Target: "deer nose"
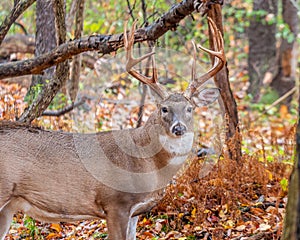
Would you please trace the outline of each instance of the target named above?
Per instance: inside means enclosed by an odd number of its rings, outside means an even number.
[[[177,136],[181,136],[187,131],[186,126],[181,123],[177,123],[177,124],[173,126],[172,131],[172,133],[176,135]]]

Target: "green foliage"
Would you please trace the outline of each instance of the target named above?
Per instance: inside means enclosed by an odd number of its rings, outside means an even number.
[[[8,1],[7,4],[0,4],[0,23],[2,23],[7,15],[8,15],[13,6],[13,5],[12,1]]]
[[[286,39],[288,43],[292,43],[295,39],[296,37],[293,32],[292,33],[288,25],[288,24],[282,22],[278,24],[279,31],[277,31],[276,36],[277,38],[281,38]]]
[[[269,162],[273,162],[274,160],[274,156],[270,155],[268,155],[267,157],[266,155],[266,160]]]
[[[29,105],[33,102],[34,98],[35,100],[41,91],[42,91],[44,84],[41,83],[37,84],[33,86],[32,85],[30,90],[26,95],[24,99],[24,101],[28,103]]]
[[[55,110],[64,108],[68,103],[71,104],[71,102],[68,102],[68,96],[61,92],[57,94],[54,98],[51,103],[48,107],[50,109]]]
[[[0,23],[4,21],[5,17],[7,16],[9,12],[8,9],[3,9],[2,5],[1,3],[0,10]]]
[[[187,236],[187,238],[185,239],[190,240],[196,240],[197,239],[196,236],[194,236],[190,235],[192,236]]]
[[[281,14],[278,14],[277,17],[277,30],[276,35],[277,39],[283,38],[284,39],[289,43],[293,42],[296,39],[300,44],[300,39],[295,36],[291,31],[291,30],[288,25],[284,21]],[[282,6],[280,3],[282,2],[279,2],[279,12],[282,12]],[[300,16],[299,13],[298,11],[298,16]]]
[[[35,224],[35,220],[28,216],[25,216],[24,225],[28,230],[29,232],[29,236],[33,239],[42,239],[41,234],[40,236],[40,232],[38,228]]]
[[[36,31],[36,24],[31,24],[34,23],[35,23],[36,15],[36,3],[33,3],[22,15],[22,17],[19,22],[21,22],[23,26],[24,26],[26,30],[29,35],[34,35]],[[20,30],[17,31],[20,32]]]
[[[286,192],[288,189],[288,179],[284,178],[282,179],[281,179],[280,183],[282,190]]]
[[[274,90],[270,88],[267,88],[264,93],[263,91],[262,94],[259,104],[260,103],[265,105],[266,104],[271,104],[279,98],[279,97],[278,93]]]
[[[266,17],[268,13],[267,11],[263,10],[253,10],[247,13],[247,17],[251,18],[252,20],[260,22],[261,20],[263,23],[267,23],[269,21],[266,21]]]
[[[93,238],[96,239],[106,239],[108,235],[107,233],[103,233],[97,232],[93,234]]]
[[[129,19],[129,25],[131,25],[133,20],[129,13],[130,12],[129,7],[126,1],[94,1],[90,0],[86,1],[84,27],[84,33],[88,35],[93,33],[102,34],[113,34],[123,32],[124,22]],[[170,7],[170,5],[164,1],[158,0],[153,1],[147,1],[147,21],[152,22]],[[141,2],[129,1],[132,12],[133,19],[139,19],[139,27],[143,22],[143,14],[142,9]]]
[[[184,194],[179,192],[178,195],[180,197],[184,196]]]

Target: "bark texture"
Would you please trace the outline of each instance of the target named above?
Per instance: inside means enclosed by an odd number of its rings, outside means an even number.
[[[297,6],[293,5],[297,4],[297,0],[294,0],[293,4],[291,0],[282,0],[282,14],[284,22],[289,26],[290,30],[295,39],[289,42],[287,38],[282,38],[279,50],[277,65],[278,67],[277,74],[275,75],[271,85],[279,94],[279,96],[282,96],[290,90],[295,86],[296,75],[297,61],[298,50],[297,37],[299,30],[299,19]],[[292,96],[288,97],[284,102],[288,106],[291,100],[292,100]]]
[[[230,87],[229,78],[229,74],[228,69],[226,64],[221,71],[216,74],[215,78],[215,82],[216,86],[220,89],[221,97],[223,101],[224,106],[224,112],[226,128],[226,144],[228,148],[227,150],[230,158],[238,161],[241,157],[242,153],[241,152],[241,145],[240,136],[238,115],[237,106]],[[221,7],[218,3],[214,5],[211,5],[211,9],[208,11],[208,15],[216,24],[219,30],[223,33],[222,12]],[[213,38],[211,31],[209,39],[211,48],[214,46],[213,42],[214,36]]]
[[[68,90],[71,101],[74,103],[76,99],[77,94],[79,87],[80,68],[81,66],[81,55],[75,55],[73,59],[71,69],[71,75],[70,80],[68,86]],[[80,39],[82,35],[83,27],[83,22],[84,4],[85,0],[78,0],[77,3],[77,7],[75,23],[75,39]]]
[[[271,0],[267,1],[263,0],[253,0],[253,8],[254,12],[260,10],[267,11],[265,16],[254,15],[250,21],[249,34],[249,47],[248,66],[250,86],[249,85],[248,93],[252,94],[254,102],[258,101],[260,97],[260,91],[263,81],[264,77],[267,72],[274,72],[274,66],[276,69],[276,64],[274,64],[276,61],[276,41],[275,37],[276,29],[276,23],[270,24],[266,23],[265,19],[267,15],[276,17],[277,14],[278,2],[277,0]]]
[[[50,51],[56,47],[55,30],[55,22],[54,24],[55,19],[53,9],[53,4],[51,0],[36,0],[36,31],[35,52],[35,56],[38,57]],[[39,75],[33,75],[31,85],[29,91],[27,92],[26,99],[30,105],[34,99],[41,90],[41,87],[44,86],[45,82],[50,80],[53,76],[56,67],[50,67]]]
[[[282,238],[284,240],[296,240],[300,239],[300,121],[298,121],[296,132],[296,141],[295,162],[293,171],[291,175],[289,183],[288,200],[285,218],[284,228]],[[300,116],[300,96],[299,94],[298,103],[298,116]]]

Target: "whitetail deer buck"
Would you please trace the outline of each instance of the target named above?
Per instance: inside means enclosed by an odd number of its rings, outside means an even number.
[[[218,89],[207,89],[200,91],[200,86],[219,71],[223,67],[225,60],[222,36],[211,19],[209,25],[215,37],[215,51],[199,47],[216,58],[214,65],[209,71],[199,78],[195,78],[195,63],[192,68],[192,82],[185,93],[168,93],[157,83],[157,72],[154,65],[152,79],[142,75],[132,68],[142,60],[154,54],[150,53],[138,59],[132,58],[132,51],[134,40],[135,23],[128,37],[125,26],[124,39],[127,61],[126,70],[134,77],[150,87],[157,99],[157,110],[152,113],[145,125],[140,128],[90,134],[77,134],[49,131],[14,123],[0,122],[0,239],[4,239],[16,211],[20,210],[36,219],[47,222],[72,221],[87,219],[106,218],[110,240],[135,239],[138,215],[151,209],[162,197],[164,188],[181,167],[192,147],[193,141],[193,109],[200,104],[207,104],[215,100],[218,95]]]

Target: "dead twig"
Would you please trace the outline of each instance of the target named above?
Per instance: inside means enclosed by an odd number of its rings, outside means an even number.
[[[61,109],[57,111],[53,111],[49,110],[43,112],[42,115],[43,116],[54,116],[58,117],[63,115],[82,105],[85,103],[86,98],[83,97],[80,101],[76,102],[73,104],[71,104],[71,105]]]
[[[264,109],[262,113],[253,120],[254,121],[258,120],[259,118],[275,106],[283,101],[288,97],[294,93],[297,89],[297,86],[294,87],[282,96],[275,101],[269,106]]]

